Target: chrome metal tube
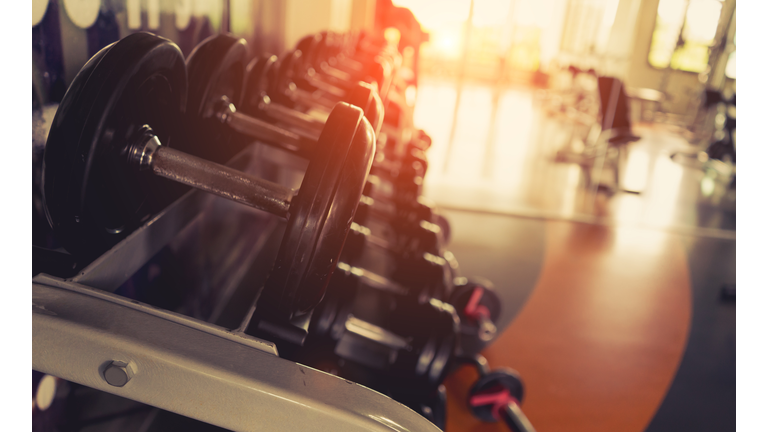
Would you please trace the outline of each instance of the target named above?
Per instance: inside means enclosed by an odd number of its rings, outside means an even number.
[[[295,100],[302,104],[307,106],[324,108],[328,110],[328,111],[332,110],[336,103],[338,103],[326,97],[314,94],[302,89],[296,89],[291,92],[291,97]]]
[[[302,112],[294,110],[278,104],[270,103],[264,105],[264,110],[266,114],[275,119],[299,128],[308,129],[311,133],[316,134],[318,138],[324,126],[324,122]]]
[[[305,78],[312,86],[316,87],[320,90],[333,96],[338,98],[342,98],[346,96],[346,90],[326,81],[324,76],[316,73],[311,75],[308,74]]]
[[[501,418],[510,430],[514,432],[535,432],[534,428],[517,403],[510,403],[500,409]]]
[[[225,166],[221,165],[166,147],[160,147],[153,152],[149,165],[153,173],[158,175],[195,188],[272,213],[281,217],[287,217],[294,191],[281,185],[258,178]]]
[[[342,271],[350,273],[358,277],[363,284],[371,288],[390,292],[401,295],[407,295],[409,291],[407,288],[388,279],[365,269],[353,266],[343,262],[339,262],[337,268]]]
[[[352,80],[352,75],[346,72],[336,68],[324,62],[321,67],[322,72],[342,81],[348,81]]]
[[[227,114],[225,123],[234,130],[240,133],[254,138],[255,139],[278,144],[287,150],[295,152],[305,150],[311,140],[306,140],[300,135],[256,118],[234,111]]]
[[[409,341],[400,336],[389,331],[379,326],[367,322],[350,315],[345,323],[346,330],[352,333],[374,342],[378,343],[392,349],[399,350],[403,349],[410,350],[411,348]]]

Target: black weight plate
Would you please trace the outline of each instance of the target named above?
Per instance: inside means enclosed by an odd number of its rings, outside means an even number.
[[[445,246],[449,244],[451,240],[451,226],[449,221],[445,215],[438,210],[433,210],[432,217],[432,222],[440,227],[443,237]]]
[[[459,318],[451,305],[432,298],[429,302],[421,303],[404,300],[399,302],[389,318],[388,329],[396,334],[413,339],[411,351],[400,351],[396,361],[392,366],[393,378],[399,387],[408,388],[415,392],[430,393],[443,382],[449,371],[457,345],[459,326]]]
[[[297,195],[292,201],[286,231],[273,269],[265,285],[263,296],[270,306],[269,311],[279,319],[288,319],[311,310],[321,301],[331,275],[337,264],[369,171],[375,151],[375,137],[371,126],[364,118],[362,110],[344,103],[338,103],[332,111],[318,141],[318,146],[326,151],[316,152],[310,162]]]
[[[480,280],[480,278],[474,278],[468,280],[466,284],[456,285],[453,292],[451,293],[449,301],[456,309],[463,322],[466,318],[465,309],[476,287],[480,285],[484,290],[483,294],[478,304],[486,307],[489,311],[491,322],[496,323],[501,313],[501,301],[495,291],[491,282],[486,280]]]
[[[289,87],[291,83],[302,89],[312,92],[317,90],[303,78],[304,72],[301,68],[302,58],[302,51],[294,50],[283,54],[279,59],[277,71],[270,97],[273,101],[289,107],[294,107],[294,101],[289,98],[285,92]]]
[[[480,377],[470,390],[468,395],[467,404],[470,410],[476,418],[486,422],[495,422],[497,421],[493,408],[493,404],[474,406],[470,402],[473,396],[483,393],[491,393],[505,390],[521,404],[524,396],[524,385],[517,372],[511,369],[503,368],[491,372],[484,376]]]
[[[341,337],[345,329],[345,324],[352,310],[358,287],[358,280],[341,271],[335,270],[322,301],[313,312],[309,326],[309,333],[311,337],[321,343],[326,339],[337,340]]]
[[[177,126],[186,103],[186,71],[182,53],[172,41],[147,33],[135,33],[99,51],[79,72],[59,106],[46,144],[43,179],[46,214],[55,234],[67,250],[86,263],[113,246],[165,205],[168,197],[160,193],[168,183],[155,179],[148,173],[140,173],[126,164],[126,152],[131,139],[143,125],[149,124],[165,146],[173,145],[170,138]]]
[[[252,115],[262,115],[261,110],[258,108],[263,96],[266,95],[272,98],[274,90],[274,84],[277,73],[277,69],[279,65],[277,56],[272,55],[268,57],[262,57],[254,58],[249,64],[246,71],[246,76],[242,100],[240,109],[247,114]]]
[[[366,117],[371,124],[377,137],[380,132],[384,117],[384,108],[375,86],[371,84],[363,82],[359,82],[351,90],[347,98],[347,102],[354,106],[361,108],[364,112]]]
[[[295,49],[301,52],[303,56],[301,56],[304,68],[315,67],[321,59],[317,57],[322,40],[322,36],[319,34],[314,34],[302,38],[297,44]]]
[[[230,142],[231,132],[215,118],[215,110],[224,95],[233,104],[238,107],[242,97],[248,53],[248,49],[245,40],[222,34],[209,37],[195,47],[187,60],[187,69],[189,77],[186,132],[185,138],[190,144],[189,153],[219,163],[226,163],[237,151]]]

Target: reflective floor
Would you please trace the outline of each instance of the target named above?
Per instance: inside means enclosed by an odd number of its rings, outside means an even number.
[[[621,166],[620,187],[633,192],[606,193],[595,189],[585,176],[587,170],[576,163],[555,162],[555,154],[563,148],[583,145],[585,128],[563,118],[545,113],[531,89],[495,89],[486,85],[464,83],[458,92],[456,82],[422,79],[416,104],[415,123],[433,137],[433,145],[428,154],[430,163],[424,193],[443,207],[552,219],[563,219],[612,225],[649,227],[717,237],[735,238],[735,189],[728,188],[734,167],[716,161],[703,164],[694,157],[679,156],[673,160],[670,156],[677,152],[693,153],[695,148],[669,126],[635,123],[633,130],[642,139],[629,145]],[[588,170],[594,178],[611,178],[611,170],[594,166]]]
[[[735,430],[735,299],[720,298],[722,285],[735,283],[735,189],[730,187],[733,166],[716,162],[701,163],[682,134],[669,126],[635,123],[634,133],[642,139],[628,145],[619,180],[621,191],[596,190],[588,175],[610,185],[612,177],[575,164],[554,161],[559,149],[582,146],[584,131],[562,117],[545,113],[536,94],[526,89],[497,90],[479,85],[464,84],[457,104],[456,83],[424,79],[420,84],[414,122],[433,137],[425,194],[445,208],[454,233],[450,247],[466,276],[481,275],[493,281],[502,299],[501,334],[483,351],[492,368],[509,367],[519,371],[527,387],[523,408],[538,431],[640,432],[711,431]],[[448,378],[448,432],[506,430],[503,425],[483,423],[473,418],[465,406],[467,392],[478,376],[466,366]],[[695,156],[670,157],[680,150]]]
[[[735,283],[735,240],[692,236],[660,230],[634,227],[616,227],[567,221],[548,221],[454,210],[446,212],[455,233],[451,246],[465,276],[482,275],[493,281],[502,299],[501,333],[483,352],[492,368],[508,367],[519,371],[527,387],[522,406],[537,431],[642,432],[665,432],[684,431],[717,432],[736,430],[736,302],[719,296],[723,285]],[[506,430],[503,425],[484,423],[472,417],[466,406],[467,393],[477,378],[475,370],[465,367],[448,377],[448,432]]]

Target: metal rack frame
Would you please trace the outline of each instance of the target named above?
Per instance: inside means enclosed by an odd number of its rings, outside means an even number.
[[[438,430],[432,423],[409,408],[379,393],[352,382],[279,357],[275,344],[193,318],[148,305],[112,293],[195,220],[204,207],[206,195],[198,191],[190,191],[67,281],[43,273],[32,279],[33,333],[32,369],[234,431],[268,430]],[[124,365],[126,383],[121,387],[110,384],[105,373],[114,364]]]

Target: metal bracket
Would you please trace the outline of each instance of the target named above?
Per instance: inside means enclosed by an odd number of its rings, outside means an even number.
[[[278,357],[274,344],[178,314],[156,308],[103,291],[40,274],[32,283],[33,327],[33,369],[234,431],[269,430],[369,430],[389,431],[438,430],[431,422],[398,402],[369,389],[346,380]],[[111,385],[105,378],[104,371],[113,364],[131,365],[131,374],[122,387]]]

